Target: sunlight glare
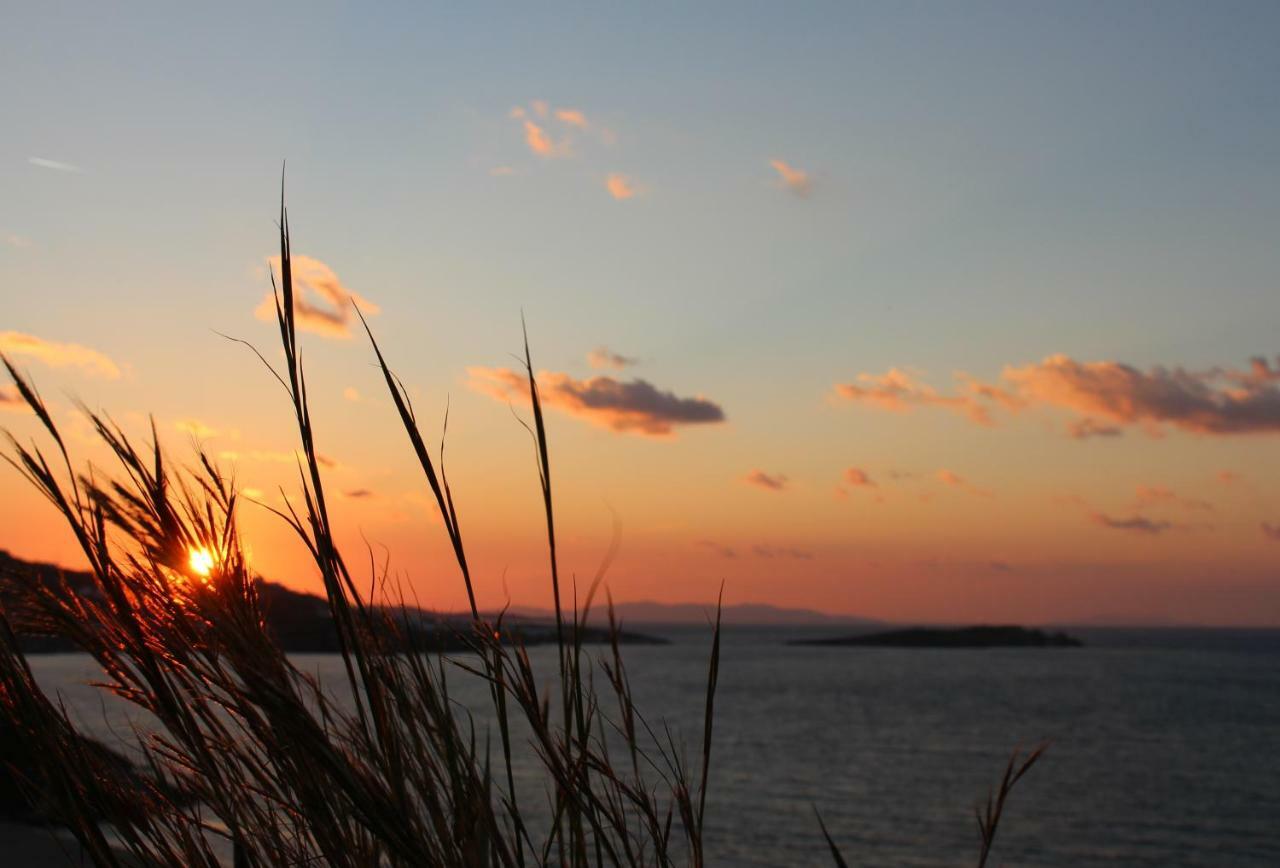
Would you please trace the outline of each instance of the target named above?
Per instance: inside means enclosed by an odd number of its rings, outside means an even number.
[[[215,564],[214,556],[208,548],[200,547],[201,548],[191,547],[189,551],[188,565],[192,573],[206,579],[213,571]]]

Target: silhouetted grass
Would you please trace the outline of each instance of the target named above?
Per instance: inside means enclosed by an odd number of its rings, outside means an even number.
[[[610,601],[611,649],[602,664],[608,686],[598,691],[583,652],[584,626],[609,560],[571,607],[562,606],[550,454],[527,335],[524,350],[557,634],[555,690],[544,689],[523,646],[502,641],[501,617],[491,624],[478,610],[458,512],[441,457],[433,460],[408,396],[362,316],[362,322],[412,450],[441,515],[470,605],[472,656],[457,663],[486,683],[499,741],[496,773],[488,740],[451,698],[443,659],[418,646],[409,608],[377,607],[360,594],[353,572],[336,545],[298,342],[287,212],[281,207],[279,281],[272,277],[284,369],[277,370],[258,354],[288,396],[300,445],[298,497],[273,510],[301,539],[322,578],[353,706],[347,711],[293,664],[268,633],[237,528],[239,497],[233,481],[202,453],[194,471],[170,469],[154,431],[149,446],[136,446],[108,416],[84,410],[120,466],[112,479],[91,468],[78,473],[65,441],[33,384],[5,358],[7,370],[53,445],[23,444],[11,436],[9,461],[62,513],[91,569],[95,595],[32,582],[25,603],[43,632],[69,638],[103,668],[109,689],[154,717],[158,728],[141,743],[149,779],[123,775],[84,746],[66,713],[41,691],[20,651],[8,613],[0,611],[0,709],[50,789],[45,795],[96,864],[216,865],[215,838],[230,840],[237,866],[566,866],[707,864],[704,831],[720,651],[720,618],[713,626],[701,745],[695,769],[665,727],[652,727],[633,701]],[[527,739],[548,787],[550,810],[535,820],[520,800],[513,760],[519,738]],[[1007,771],[999,795],[981,816],[984,861],[1008,792],[1040,754]],[[212,573],[201,577],[187,562],[193,549],[214,553]],[[821,828],[838,865],[844,863],[826,827]],[[102,831],[103,817],[112,818],[114,837]],[[388,579],[370,566],[375,587]]]

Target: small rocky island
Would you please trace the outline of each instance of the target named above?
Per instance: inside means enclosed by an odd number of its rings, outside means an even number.
[[[960,628],[910,628],[835,638],[797,639],[789,641],[789,645],[918,648],[983,648],[1006,647],[1080,647],[1083,643],[1079,640],[1060,632],[1048,632],[1038,629],[1015,626],[975,626]]]

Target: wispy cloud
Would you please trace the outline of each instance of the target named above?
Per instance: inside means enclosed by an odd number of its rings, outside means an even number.
[[[939,406],[960,412],[979,424],[994,425],[993,409],[1016,412],[1032,406],[1054,407],[1080,415],[1068,428],[1069,435],[1078,438],[1118,435],[1125,426],[1138,426],[1157,436],[1165,425],[1193,433],[1211,435],[1280,432],[1280,369],[1261,356],[1250,359],[1247,369],[1213,368],[1203,372],[1157,366],[1146,371],[1115,361],[1080,362],[1060,353],[1021,367],[1008,366],[1002,372],[999,383],[984,383],[959,373],[961,388],[956,394],[942,394],[897,367],[882,375],[860,374],[855,382],[835,385],[836,396],[882,409],[900,411],[915,406]]]
[[[343,492],[345,497],[351,499],[368,499],[374,497],[374,492],[365,488],[358,488],[356,489],[348,490]]]
[[[809,196],[813,188],[812,180],[809,173],[799,168],[795,167],[780,159],[772,159],[769,164],[778,173],[781,186],[795,195],[802,198]]]
[[[28,157],[28,164],[41,168],[63,172],[81,174],[84,170],[80,167],[73,164],[56,160],[35,156]]]
[[[345,287],[331,268],[320,260],[304,255],[293,255],[291,259],[294,290],[294,311],[298,328],[327,337],[343,339],[351,338],[351,327],[356,319],[351,305],[357,305],[366,316],[378,315],[380,307]],[[272,321],[276,318],[275,297],[269,291],[255,310],[255,315],[259,320]],[[273,256],[268,260],[274,273],[279,274],[281,263],[280,256]]]
[[[707,549],[724,558],[729,559],[734,559],[738,556],[734,548],[709,540],[700,540],[695,543],[696,546]]]
[[[547,158],[565,157],[571,153],[571,147],[568,139],[557,142],[552,140],[545,129],[530,119],[526,118],[523,123],[526,144],[533,153],[540,157]]]
[[[849,467],[844,474],[844,479],[849,485],[857,487],[865,487],[874,488],[878,487],[877,483],[873,480],[865,470],[854,467]]]
[[[489,176],[498,177],[511,176],[516,174],[516,171],[513,167],[505,165],[499,165],[489,169],[488,172]]]
[[[9,246],[18,249],[29,249],[33,246],[33,242],[27,237],[17,234],[9,234],[5,236],[5,243]]]
[[[1090,512],[1090,519],[1094,524],[1110,529],[1148,535],[1157,535],[1173,529],[1175,525],[1168,521],[1151,519],[1141,516],[1115,517],[1099,512]]]
[[[619,354],[604,346],[599,346],[590,351],[587,356],[588,364],[594,369],[608,369],[621,370],[639,363],[639,359]]]
[[[28,404],[22,397],[17,387],[11,384],[0,384],[0,410],[22,413],[25,412],[31,412]]]
[[[106,355],[90,348],[75,344],[50,341],[28,334],[12,331],[0,333],[0,352],[12,356],[22,356],[34,358],[52,367],[76,367],[89,374],[110,379],[118,379],[121,375],[119,367]]]
[[[615,432],[657,437],[673,436],[676,427],[724,422],[725,414],[719,405],[704,397],[681,397],[669,391],[662,391],[643,379],[620,381],[608,376],[596,376],[581,381],[563,373],[542,371],[537,376],[539,394],[543,404]],[[524,375],[508,368],[470,367],[468,371],[471,388],[501,401],[528,400],[528,382]]]
[[[942,407],[962,414],[979,424],[994,425],[989,409],[971,391],[982,386],[965,379],[971,394],[945,395],[921,381],[912,372],[898,368],[892,368],[883,374],[861,373],[854,382],[835,384],[835,394],[839,398],[894,412],[906,412],[916,407],[927,406]]]
[[[216,429],[195,418],[182,419],[177,421],[174,426],[176,430],[190,435],[199,440],[212,439],[218,437],[220,432]]]
[[[640,191],[633,181],[626,176],[618,173],[612,173],[607,176],[605,184],[606,188],[612,197],[617,200],[628,200],[638,195]]]
[[[965,478],[951,470],[943,468],[937,471],[936,476],[937,480],[948,487],[955,488],[982,497],[991,497],[992,491],[976,487]]]
[[[1178,495],[1171,489],[1165,486],[1157,485],[1138,485],[1136,491],[1134,505],[1136,509],[1145,509],[1150,507],[1167,506],[1175,507],[1190,511],[1214,511],[1213,505],[1207,501],[1201,499],[1187,498]]]
[[[1119,425],[1103,423],[1089,417],[1068,422],[1066,429],[1069,436],[1073,439],[1082,440],[1099,437],[1110,438],[1122,436],[1125,430]]]
[[[1280,524],[1273,524],[1264,522],[1260,526],[1261,531],[1265,537],[1276,542],[1280,542]]]
[[[770,474],[758,469],[753,469],[743,477],[742,481],[750,485],[771,491],[780,492],[786,490],[789,485],[788,476],[778,473]]]
[[[568,125],[581,129],[587,129],[590,125],[582,111],[575,109],[562,108],[555,111],[555,117],[560,121]]]

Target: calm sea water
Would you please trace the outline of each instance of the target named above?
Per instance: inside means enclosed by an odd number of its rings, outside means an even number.
[[[784,640],[813,633],[795,629],[733,628],[724,637],[707,826],[712,864],[734,866],[831,865],[813,815],[817,807],[852,865],[951,866],[972,864],[977,842],[973,806],[996,780],[1013,746],[1052,740],[1048,755],[1014,791],[993,864],[1037,866],[1280,866],[1280,631],[1074,631],[1090,644],[1080,649],[935,650],[787,647]],[[664,716],[697,757],[709,640],[705,629],[652,627],[673,645],[625,649],[637,698],[650,718]],[[87,658],[69,655],[31,659],[43,686],[60,691],[87,732],[116,745],[128,740],[128,711],[84,684],[97,675]],[[337,684],[339,667],[333,657],[297,657],[300,664]],[[459,676],[454,691],[479,707],[484,691]],[[555,652],[536,648],[534,658],[549,675]]]

